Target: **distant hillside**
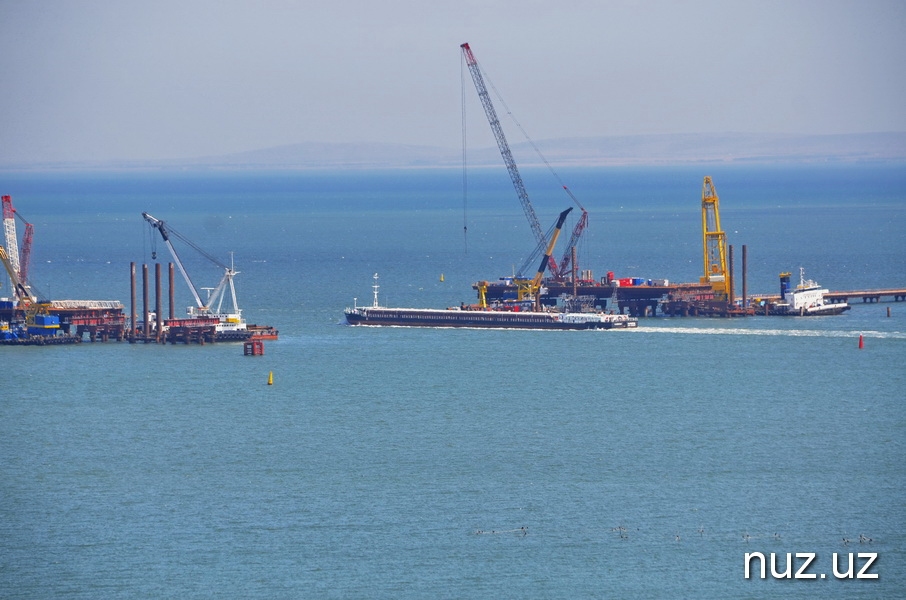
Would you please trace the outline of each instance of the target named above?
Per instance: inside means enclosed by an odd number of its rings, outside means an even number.
[[[727,133],[615,136],[550,139],[535,142],[550,164],[561,166],[654,165],[705,163],[815,163],[838,162],[906,162],[906,132],[883,133],[816,135]],[[387,168],[460,167],[462,163],[462,149],[385,143],[327,143],[307,142],[238,153],[184,160],[123,161],[98,163],[9,164],[0,166],[4,170],[39,169],[244,169],[252,170],[278,169]],[[468,149],[468,161],[471,166],[500,165],[501,159],[496,146]],[[513,153],[519,166],[534,166],[544,164],[529,143],[512,144]]]

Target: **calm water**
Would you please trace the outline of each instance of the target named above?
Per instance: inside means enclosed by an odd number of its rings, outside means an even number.
[[[248,321],[277,325],[282,335],[261,357],[244,357],[238,344],[157,347],[110,343],[53,348],[0,349],[5,381],[0,414],[0,597],[99,597],[445,597],[902,597],[906,584],[906,304],[861,305],[837,318],[647,319],[637,331],[589,332],[466,331],[353,328],[340,325],[344,306],[371,300],[371,274],[380,272],[383,304],[439,307],[473,299],[472,281],[508,274],[531,247],[531,236],[505,173],[472,174],[465,211],[460,172],[418,172],[243,175],[8,175],[4,189],[36,229],[32,279],[54,298],[129,299],[128,264],[170,259],[139,216],[148,210],[216,256],[236,257],[238,295]],[[720,195],[723,226],[734,246],[749,245],[749,290],[774,292],[779,272],[799,269],[831,289],[906,287],[906,169],[889,167],[780,169],[603,169],[560,172],[592,216],[579,259],[597,273],[691,281],[700,276],[700,179],[710,173]],[[785,553],[817,553],[810,571],[826,579],[775,581],[743,578],[746,552]],[[542,173],[527,172],[526,181],[542,223],[549,225],[568,202]],[[834,552],[844,570],[849,553],[877,552],[876,580],[837,580],[831,573]],[[217,284],[219,272],[183,247],[178,248],[199,287]],[[177,303],[187,306],[191,297],[182,285]]]

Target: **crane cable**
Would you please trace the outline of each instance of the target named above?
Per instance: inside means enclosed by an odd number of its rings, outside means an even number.
[[[520,131],[542,161],[567,194],[580,209],[584,211],[585,209],[565,184],[553,167],[543,154],[532,138],[528,134],[521,124],[516,118],[503,98],[485,71],[484,75],[495,95],[504,108],[507,114]]]
[[[467,236],[468,232],[467,221],[467,197],[468,193],[467,168],[467,132],[466,107],[465,60],[464,56],[460,52],[461,62],[461,110],[462,146],[463,210],[464,253],[468,255],[468,241]]]

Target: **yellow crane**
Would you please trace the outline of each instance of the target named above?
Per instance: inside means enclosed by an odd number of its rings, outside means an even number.
[[[699,282],[703,284],[710,284],[716,300],[728,300],[732,283],[728,271],[726,236],[720,225],[719,208],[719,198],[710,176],[705,176],[702,191],[702,227],[703,241],[704,275]]]
[[[36,298],[33,297],[28,286],[22,283],[7,251],[1,244],[0,246],[0,262],[2,262],[6,270],[13,288],[15,297],[26,306],[36,301]]]
[[[532,279],[514,279],[517,287],[517,299],[522,300],[530,296],[534,296],[536,307],[540,309],[540,291],[541,283],[545,269],[550,262],[552,253],[567,215],[572,211],[571,207],[560,213],[559,217],[550,241],[541,262],[535,275]]]
[[[533,297],[537,309],[540,310],[540,289],[544,271],[550,262],[552,253],[567,215],[572,211],[571,207],[560,213],[559,217],[550,241],[535,276],[531,279],[518,278],[514,279],[517,289],[517,299],[521,301]],[[477,286],[479,298],[479,308],[488,309],[486,294],[488,281],[480,281]]]

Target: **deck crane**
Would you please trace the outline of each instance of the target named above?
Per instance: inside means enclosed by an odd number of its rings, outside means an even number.
[[[5,239],[6,246],[3,248],[4,264],[8,273],[15,292],[15,296],[25,302],[36,301],[28,280],[28,267],[30,259],[34,227],[28,222],[13,207],[11,196],[5,194],[2,198],[2,205]],[[25,224],[21,256],[19,252],[15,221],[17,217]]]
[[[245,321],[241,317],[241,311],[238,306],[233,278],[239,272],[234,270],[232,266],[227,266],[203,250],[191,241],[168,226],[165,222],[155,218],[146,212],[142,212],[142,217],[149,223],[151,227],[158,230],[190,290],[197,305],[188,308],[187,313],[191,318],[204,317],[218,319],[217,332],[246,329]],[[207,259],[224,270],[224,275],[217,287],[208,289],[206,301],[202,300],[197,288],[192,281],[171,241],[171,235],[177,237],[197,251]],[[232,312],[222,313],[222,306],[227,287],[229,287],[232,301]]]
[[[0,260],[3,264],[11,282],[14,292],[14,297],[26,308],[33,303],[37,301],[37,298],[33,296],[29,287],[21,281],[11,261],[10,256],[4,246],[0,245]]]
[[[6,253],[7,259],[18,278],[20,271],[20,260],[18,248],[18,243],[15,220],[15,210],[12,204],[11,196],[5,194],[2,198],[2,207],[4,231],[5,235]]]
[[[474,83],[499,149],[527,219],[537,242],[536,253],[545,247],[547,240],[529,198],[522,179],[515,162],[485,84],[481,71],[468,43],[462,43],[461,47],[466,63],[470,71]],[[551,271],[556,277],[560,276],[559,266],[551,257],[550,262]]]
[[[561,231],[564,222],[568,214],[574,209],[571,207],[560,213],[549,243],[548,243],[545,254],[540,263],[536,275],[531,279],[516,279],[517,291],[517,298],[522,301],[529,295],[533,296],[538,310],[540,310],[540,293],[541,283],[546,266],[550,264],[555,264],[551,258],[556,243]]]
[[[16,217],[20,219],[25,226],[25,230],[23,236],[20,257],[19,276],[21,281],[28,285],[29,283],[29,269],[32,245],[33,241],[34,229],[33,225],[24,219],[18,211],[16,211]]]
[[[700,279],[701,284],[710,284],[716,299],[721,300],[728,300],[731,283],[727,265],[727,248],[725,232],[721,229],[719,213],[719,198],[710,176],[705,176],[702,191],[702,220],[704,275]]]
[[[562,187],[579,208],[582,214],[573,229],[572,234],[559,264],[559,273],[561,280],[564,273],[566,273],[572,259],[572,250],[577,244],[587,225],[588,219],[588,213],[582,205],[565,184]]]

